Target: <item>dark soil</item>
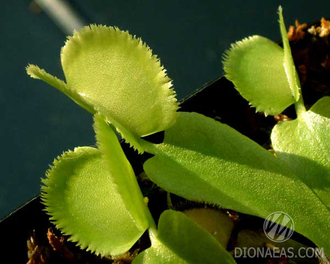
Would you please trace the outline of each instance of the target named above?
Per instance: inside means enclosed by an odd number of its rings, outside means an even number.
[[[181,111],[191,111],[198,112],[216,119],[231,126],[243,134],[254,140],[266,149],[270,149],[270,133],[274,125],[280,120],[295,117],[294,107],[289,107],[282,115],[275,117],[266,117],[261,113],[255,113],[255,109],[250,108],[248,104],[236,91],[230,82],[223,78],[205,85],[209,87],[201,91],[196,95],[192,95],[181,104]],[[290,29],[292,50],[295,63],[301,80],[303,97],[307,108],[311,106],[319,99],[324,96],[330,95],[330,36],[320,37],[307,33],[307,26],[297,25],[298,27]],[[72,243],[68,242],[66,237],[62,237],[60,233],[49,223],[49,229],[37,230],[27,238],[29,260],[28,264],[51,263],[131,263],[132,259],[141,251],[151,245],[146,233],[126,255],[119,259],[101,258],[79,249]],[[143,161],[150,156],[139,156],[125,145],[123,147],[134,168],[136,175],[139,175],[139,183],[143,192],[149,199],[149,207],[154,217],[156,222],[162,212],[170,207],[180,211],[193,207],[214,206],[187,201],[175,195],[171,195],[171,204],[168,203],[168,194],[150,182],[142,170]],[[226,212],[236,223],[228,248],[230,251],[235,245],[237,236],[240,231],[245,229],[256,230],[262,226],[263,220],[258,218],[232,212]],[[254,260],[249,263],[293,263],[287,259]],[[314,245],[310,241],[296,233],[293,238],[307,245]],[[149,140],[161,142],[163,133],[149,138]],[[239,263],[248,263],[247,260],[238,260]]]

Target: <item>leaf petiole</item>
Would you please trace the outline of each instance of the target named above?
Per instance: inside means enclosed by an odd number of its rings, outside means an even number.
[[[298,118],[304,113],[306,112],[306,108],[305,107],[304,102],[301,91],[300,94],[302,96],[300,96],[298,101],[294,104],[295,106],[295,110]]]

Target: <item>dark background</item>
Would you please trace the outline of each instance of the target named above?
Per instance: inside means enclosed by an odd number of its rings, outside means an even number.
[[[32,1],[24,0],[7,1],[1,0],[0,56],[1,60],[0,113],[1,126],[0,135],[1,142],[0,163],[0,218],[38,193],[40,189],[40,181],[52,160],[64,151],[78,146],[95,144],[92,126],[92,118],[89,114],[53,88],[40,81],[30,79],[25,72],[25,66],[29,63],[36,64],[58,77],[63,78],[60,62],[60,49],[64,43],[66,34],[43,12]],[[85,22],[118,26],[143,39],[160,58],[173,81],[179,100],[207,82],[222,74],[221,56],[231,43],[253,34],[262,35],[276,41],[280,39],[277,11],[278,5],[282,4],[287,27],[297,18],[301,22],[310,22],[323,17],[330,17],[330,1],[250,1],[244,0],[228,1],[195,0],[183,1],[166,1],[146,0],[136,1],[72,0],[68,3]]]

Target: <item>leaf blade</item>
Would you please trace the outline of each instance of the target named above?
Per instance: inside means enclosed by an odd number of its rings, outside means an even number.
[[[68,85],[71,89],[83,94],[100,107],[104,109],[103,113],[109,122],[118,123],[126,129],[126,140],[131,141],[130,139],[148,135],[164,130],[172,125],[176,119],[176,112],[178,108],[171,82],[156,56],[152,54],[151,49],[144,44],[141,40],[131,36],[128,32],[122,31],[117,28],[91,25],[90,27],[86,27],[75,33],[73,37],[69,37],[65,45],[62,49],[61,56],[62,65]]]
[[[276,125],[273,130],[271,136],[273,147],[280,159],[298,175],[307,185],[311,187],[329,209],[330,205],[330,164],[329,160],[330,152],[330,140],[329,136],[330,126],[330,97],[324,97],[317,102],[309,111],[305,112],[295,120],[286,122],[282,122]]]
[[[299,101],[300,93],[300,83],[293,59],[286,29],[283,17],[283,11],[281,5],[278,10],[279,16],[280,30],[281,32],[284,51],[284,60],[283,64],[287,78],[287,79],[289,83],[292,95],[297,103],[298,99]]]
[[[159,231],[157,236],[152,239],[152,247],[141,253],[133,262],[133,264],[137,264],[142,263],[146,264],[157,263],[206,263],[236,263],[230,254],[215,239],[211,234],[206,231],[192,220],[183,214],[184,213],[168,210],[161,215],[159,222]]]
[[[145,163],[144,168],[151,180],[167,191],[183,197],[189,200],[202,201],[213,203],[225,208],[265,218],[270,214],[276,211],[283,211],[290,215],[295,222],[296,231],[304,235],[329,252],[328,242],[330,215],[329,211],[313,192],[294,175],[292,171],[270,153],[251,140],[245,137],[229,127],[204,116],[194,113],[180,113],[176,124],[165,133],[165,139],[163,144],[157,145],[155,155]],[[310,226],[316,227],[311,232]]]
[[[117,255],[125,253],[139,238],[145,230],[138,227],[124,205],[120,196],[116,191],[115,185],[109,179],[106,166],[100,152],[96,149],[88,147],[81,147],[65,153],[54,162],[54,164],[47,173],[47,178],[43,180],[44,186],[42,188],[42,199],[46,207],[46,211],[51,217],[51,221],[65,234],[70,236],[69,240],[77,242],[80,247],[104,256],[109,255]]]
[[[149,211],[146,205],[132,167],[125,155],[119,143],[116,135],[110,126],[108,126],[104,120],[104,117],[100,115],[94,115],[94,129],[96,134],[97,144],[107,165],[108,171],[112,181],[116,186],[116,191],[120,194],[127,209],[130,213],[139,228],[145,230],[149,227],[150,221],[153,221]]]
[[[251,106],[256,108],[258,112],[263,112],[267,115],[277,115],[294,102],[283,66],[283,49],[273,42],[261,36],[252,36],[236,43],[232,45],[230,50],[226,51],[223,62],[224,65],[225,77],[234,83],[235,87],[246,100],[248,100]]]
[[[35,79],[39,79],[43,81],[57,89],[66,95],[70,98],[76,103],[89,112],[93,114],[95,113],[95,111],[94,106],[90,103],[89,103],[87,98],[84,98],[84,96],[77,93],[69,88],[65,82],[53,76],[37,66],[32,64],[29,64],[26,68],[27,73],[30,77]]]

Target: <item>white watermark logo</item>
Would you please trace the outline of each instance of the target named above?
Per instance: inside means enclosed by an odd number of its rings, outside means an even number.
[[[304,258],[315,259],[319,258],[325,261],[321,263],[329,263],[326,256],[323,248],[319,248],[305,247],[295,248],[291,247],[285,248],[275,247],[275,246],[271,248],[265,247],[236,247],[234,251],[234,257],[237,258],[274,258],[278,259],[283,257],[290,259],[302,259]]]
[[[314,259],[321,259],[325,263],[329,263],[326,256],[323,248],[315,248],[302,246],[300,247],[285,247],[283,243],[280,247],[280,243],[286,241],[290,239],[294,232],[294,223],[292,218],[287,214],[281,211],[277,211],[267,216],[268,217],[264,220],[263,229],[265,236],[275,244],[270,243],[266,243],[263,247],[235,247],[234,250],[234,254],[233,254],[235,258],[264,258],[269,259],[276,258],[299,259],[305,258]]]
[[[263,227],[264,233],[268,239],[269,239],[274,242],[279,243],[287,241],[293,235],[294,231],[294,223],[292,218],[287,214],[283,212],[279,211],[277,211],[267,216],[267,217],[264,222]]]

